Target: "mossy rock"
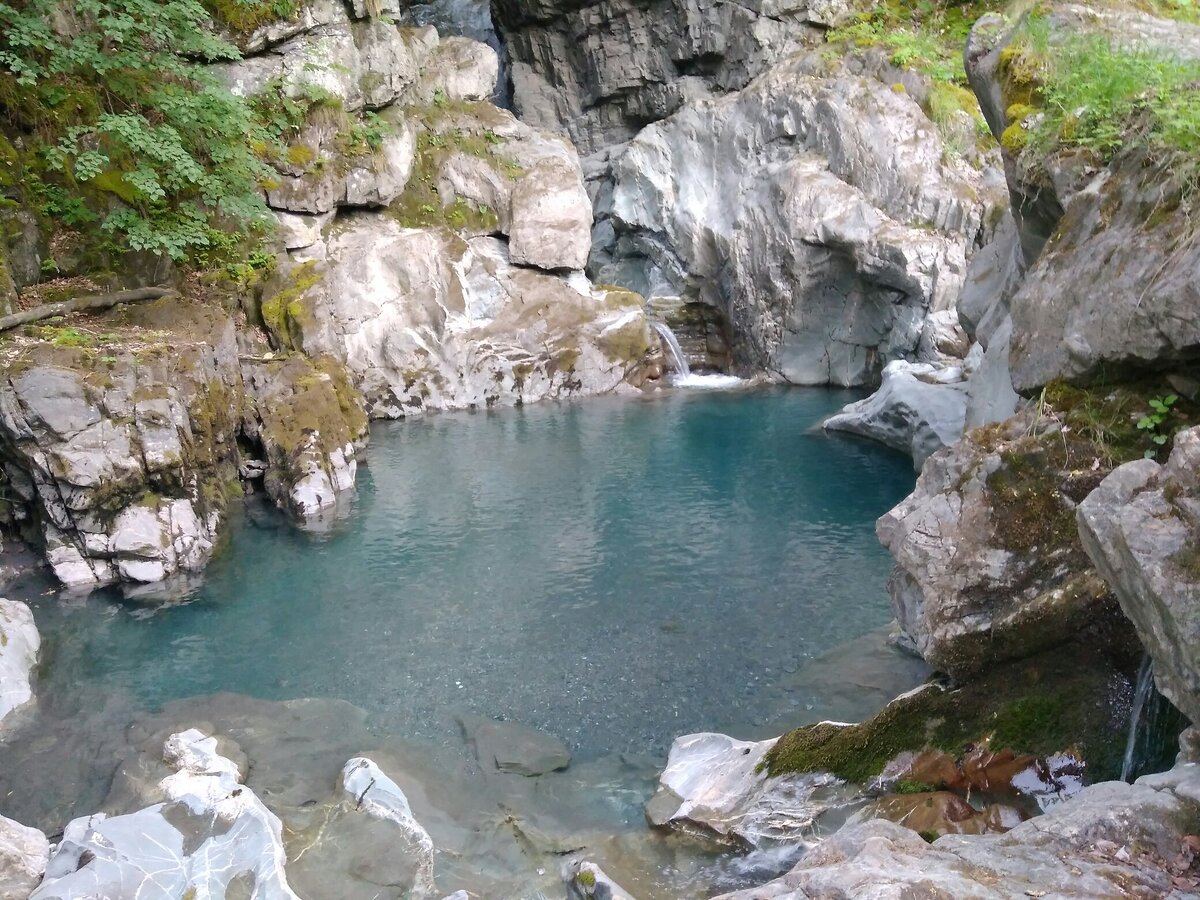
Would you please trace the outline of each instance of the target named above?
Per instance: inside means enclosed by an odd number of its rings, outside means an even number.
[[[934,749],[960,755],[968,747],[982,746],[1042,757],[1072,749],[1086,763],[1090,781],[1105,780],[1119,775],[1127,721],[1134,688],[1132,674],[1106,657],[1083,648],[1071,651],[1055,650],[1020,662],[994,667],[972,683],[951,687],[933,683],[895,700],[873,718],[855,726],[821,723],[800,728],[783,736],[767,755],[764,768],[772,777],[796,772],[825,771],[851,782],[863,783],[880,774],[888,762],[902,753]]]

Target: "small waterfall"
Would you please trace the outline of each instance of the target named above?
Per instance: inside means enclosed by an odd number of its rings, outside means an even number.
[[[1146,653],[1140,668],[1130,715],[1129,726],[1121,774],[1121,781],[1131,782],[1136,768],[1138,743],[1142,732],[1146,709],[1154,689],[1152,658]]]
[[[691,376],[690,367],[675,335],[668,325],[660,321],[652,321],[652,325],[667,345],[673,360],[676,373],[683,378]]]

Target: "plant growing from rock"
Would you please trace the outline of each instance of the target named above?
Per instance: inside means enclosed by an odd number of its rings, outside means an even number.
[[[1177,394],[1169,394],[1164,396],[1149,399],[1150,412],[1140,418],[1136,425],[1138,429],[1147,432],[1150,440],[1154,446],[1146,450],[1144,454],[1145,458],[1154,458],[1157,454],[1159,449],[1166,445],[1170,439],[1170,433],[1165,427],[1171,415],[1172,409],[1178,400]]]

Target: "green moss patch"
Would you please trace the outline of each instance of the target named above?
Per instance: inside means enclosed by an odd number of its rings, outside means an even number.
[[[983,745],[993,749],[1043,756],[1072,749],[1085,761],[1093,781],[1114,777],[1119,773],[1132,687],[1131,678],[1113,668],[1105,657],[1085,651],[1057,650],[1017,663],[996,667],[971,683],[951,689],[933,685],[894,701],[868,722],[850,726],[821,723],[800,728],[783,736],[766,757],[765,768],[771,776],[810,771],[825,771],[851,782],[863,783],[877,775],[897,754],[932,749],[960,755],[968,746]]]

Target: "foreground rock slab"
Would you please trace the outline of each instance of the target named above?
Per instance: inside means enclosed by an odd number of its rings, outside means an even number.
[[[47,866],[45,881],[31,896],[31,900],[66,900],[79,897],[130,898],[149,900],[188,897],[248,896],[261,900],[299,900],[287,883],[280,821],[242,781],[238,765],[217,751],[217,739],[193,729],[170,736],[164,747],[164,762],[176,771],[159,782],[158,789],[166,800],[131,814],[109,817],[101,813],[69,823]]]
[[[767,841],[798,841],[810,833],[817,816],[845,795],[842,781],[825,773],[809,773],[770,778],[759,768],[775,741],[745,742],[717,733],[700,733],[675,739],[656,794],[647,805],[647,818],[652,825],[669,826],[752,847]]]
[[[42,879],[50,853],[50,845],[45,835],[39,830],[27,827],[0,815],[0,900],[25,900]]]
[[[845,827],[814,849],[788,874],[761,887],[725,895],[719,900],[809,900],[852,897],[886,900],[921,897],[944,897],[998,900],[1027,897],[1086,898],[1128,897],[1153,898],[1195,896],[1194,879],[1171,871],[1195,816],[1194,797],[1200,766],[1185,763],[1169,773],[1140,780],[1135,786],[1111,781],[1088,788],[1073,799],[1000,835],[947,835],[930,844],[914,830],[881,820]]]
[[[18,601],[0,599],[0,731],[4,728],[5,720],[33,700],[32,677],[40,644],[40,638],[32,613],[27,605]]]

